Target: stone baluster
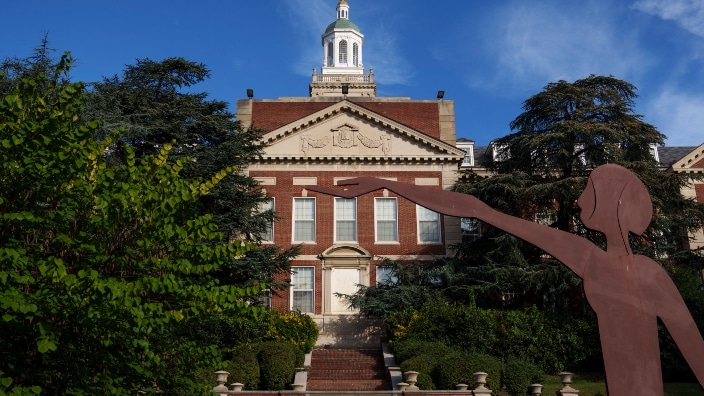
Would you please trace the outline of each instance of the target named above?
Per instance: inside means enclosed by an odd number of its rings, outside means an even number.
[[[477,386],[472,392],[476,395],[491,395],[492,391],[486,387],[486,379],[488,374],[484,372],[477,372],[473,374],[474,380]]]
[[[542,389],[543,385],[541,384],[531,384],[529,387],[529,394],[532,396],[540,396],[542,393]]]
[[[415,385],[417,381],[417,379],[419,372],[415,371],[408,371],[404,372],[404,382],[408,383],[408,385],[405,389],[409,391],[418,390],[420,389]]]
[[[225,383],[227,382],[227,378],[230,373],[226,371],[216,371],[216,381],[218,385],[213,388],[212,392],[217,393],[222,396],[226,396],[229,391]]]
[[[579,391],[571,387],[573,373],[569,372],[562,372],[557,374],[560,376],[561,381],[563,385],[563,388],[557,391],[556,394],[558,396],[577,396],[579,393]]]

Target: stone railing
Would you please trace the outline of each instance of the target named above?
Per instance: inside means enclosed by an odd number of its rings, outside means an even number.
[[[405,371],[403,375],[403,381],[394,385],[394,391],[383,391],[363,392],[367,395],[387,395],[392,396],[403,395],[407,392],[412,392],[427,396],[492,395],[493,391],[486,387],[488,374],[483,372],[473,373],[476,388],[470,390],[468,384],[457,384],[455,391],[424,391],[415,386],[419,372],[415,371]],[[243,383],[231,383],[229,389],[226,385],[229,373],[225,371],[217,371],[216,376],[217,385],[211,391],[221,396],[241,396],[268,395],[299,394],[303,393],[321,396],[328,395],[359,394],[359,392],[353,392],[337,391],[333,392],[325,391],[306,391],[305,376],[300,376],[298,372],[293,384],[291,384],[292,390],[288,391],[242,391]],[[556,396],[579,396],[579,391],[571,387],[573,373],[563,372],[558,374],[564,387],[556,392]],[[533,384],[529,386],[528,393],[532,396],[541,396],[543,384]]]
[[[370,72],[370,74],[319,74],[314,72],[312,76],[312,82],[315,83],[335,82],[344,83],[374,83],[374,74]]]

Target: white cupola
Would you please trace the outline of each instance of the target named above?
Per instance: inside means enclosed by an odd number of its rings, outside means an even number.
[[[339,0],[337,7],[337,20],[330,24],[326,29],[322,36],[322,42],[324,54],[322,69],[322,74],[363,74],[364,70],[362,58],[362,51],[364,36],[361,32],[358,26],[349,20],[349,6],[346,0]]]

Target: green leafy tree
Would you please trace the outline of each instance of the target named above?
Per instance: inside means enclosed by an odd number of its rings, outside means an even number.
[[[589,172],[598,165],[612,163],[623,165],[637,174],[649,189],[654,207],[654,216],[650,227],[642,237],[632,237],[635,253],[646,255],[667,265],[688,262],[693,254],[685,242],[688,231],[699,229],[704,221],[704,206],[682,196],[679,192],[689,181],[690,176],[666,172],[659,169],[651,153],[651,146],[663,144],[665,136],[633,111],[636,88],[627,82],[611,77],[594,75],[572,82],[561,81],[549,84],[539,93],[526,100],[523,106],[524,112],[510,123],[513,133],[494,141],[500,160],[487,165],[497,174],[486,179],[470,174],[456,186],[456,190],[474,195],[501,211],[529,219],[540,217],[552,227],[582,235],[603,247],[602,235],[584,228],[579,219],[579,209],[574,203],[585,187]],[[460,251],[486,273],[495,275],[487,280],[503,292],[527,292],[526,298],[556,306],[573,302],[579,280],[559,263],[543,255],[542,251],[492,229],[481,246],[467,246]]]
[[[98,143],[93,139],[100,124],[94,121],[81,121],[85,85],[67,82],[72,58],[65,54],[53,74],[21,79],[12,93],[0,102],[0,329],[0,394],[74,394],[74,395],[155,393],[157,386],[163,390],[186,389],[193,395],[198,389],[185,372],[194,365],[218,360],[218,351],[183,337],[189,324],[217,313],[236,315],[254,311],[243,299],[259,292],[262,284],[248,289],[220,284],[217,274],[252,247],[245,242],[225,243],[211,215],[192,212],[193,203],[209,195],[216,186],[237,168],[227,167],[201,180],[186,180],[180,174],[190,159],[167,160],[177,148],[166,142],[153,154],[138,160],[132,148],[124,147],[124,159],[116,166],[105,161],[116,134]]]
[[[205,65],[180,58],[169,58],[161,61],[138,59],[134,65],[127,65],[121,76],[116,75],[92,84],[88,104],[88,114],[90,118],[106,120],[98,136],[108,136],[114,128],[119,127],[125,131],[115,147],[113,162],[119,162],[123,159],[122,151],[127,147],[133,148],[137,159],[157,153],[166,144],[173,142],[174,146],[170,156],[170,162],[189,157],[181,173],[186,179],[193,180],[207,177],[217,170],[236,165],[240,171],[229,174],[209,194],[193,204],[193,210],[202,213],[212,213],[214,222],[227,240],[235,235],[257,242],[273,219],[275,213],[258,210],[265,198],[254,179],[242,172],[250,161],[262,152],[257,130],[245,130],[229,111],[227,102],[208,99],[206,93],[196,92],[195,86],[209,77],[210,73]],[[290,271],[290,261],[297,253],[296,249],[284,251],[274,246],[265,246],[250,252],[247,257],[222,270],[222,281],[240,285],[247,285],[254,281],[273,283],[276,271]]]

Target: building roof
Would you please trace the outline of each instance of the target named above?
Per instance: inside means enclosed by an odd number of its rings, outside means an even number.
[[[354,103],[372,112],[376,113],[431,137],[440,140],[440,113],[437,101],[391,101],[387,100],[375,101],[361,101],[353,100]],[[252,104],[252,126],[265,132],[269,132],[321,110],[337,103],[339,101],[283,101],[279,100],[265,101],[254,100]]]
[[[694,146],[689,146],[673,147],[663,146],[657,148],[660,166],[668,168],[678,161],[686,156],[698,147]]]
[[[328,25],[326,29],[324,34],[327,34],[331,32],[336,29],[349,29],[357,31],[359,34],[361,31],[357,25],[348,19],[340,18]]]

